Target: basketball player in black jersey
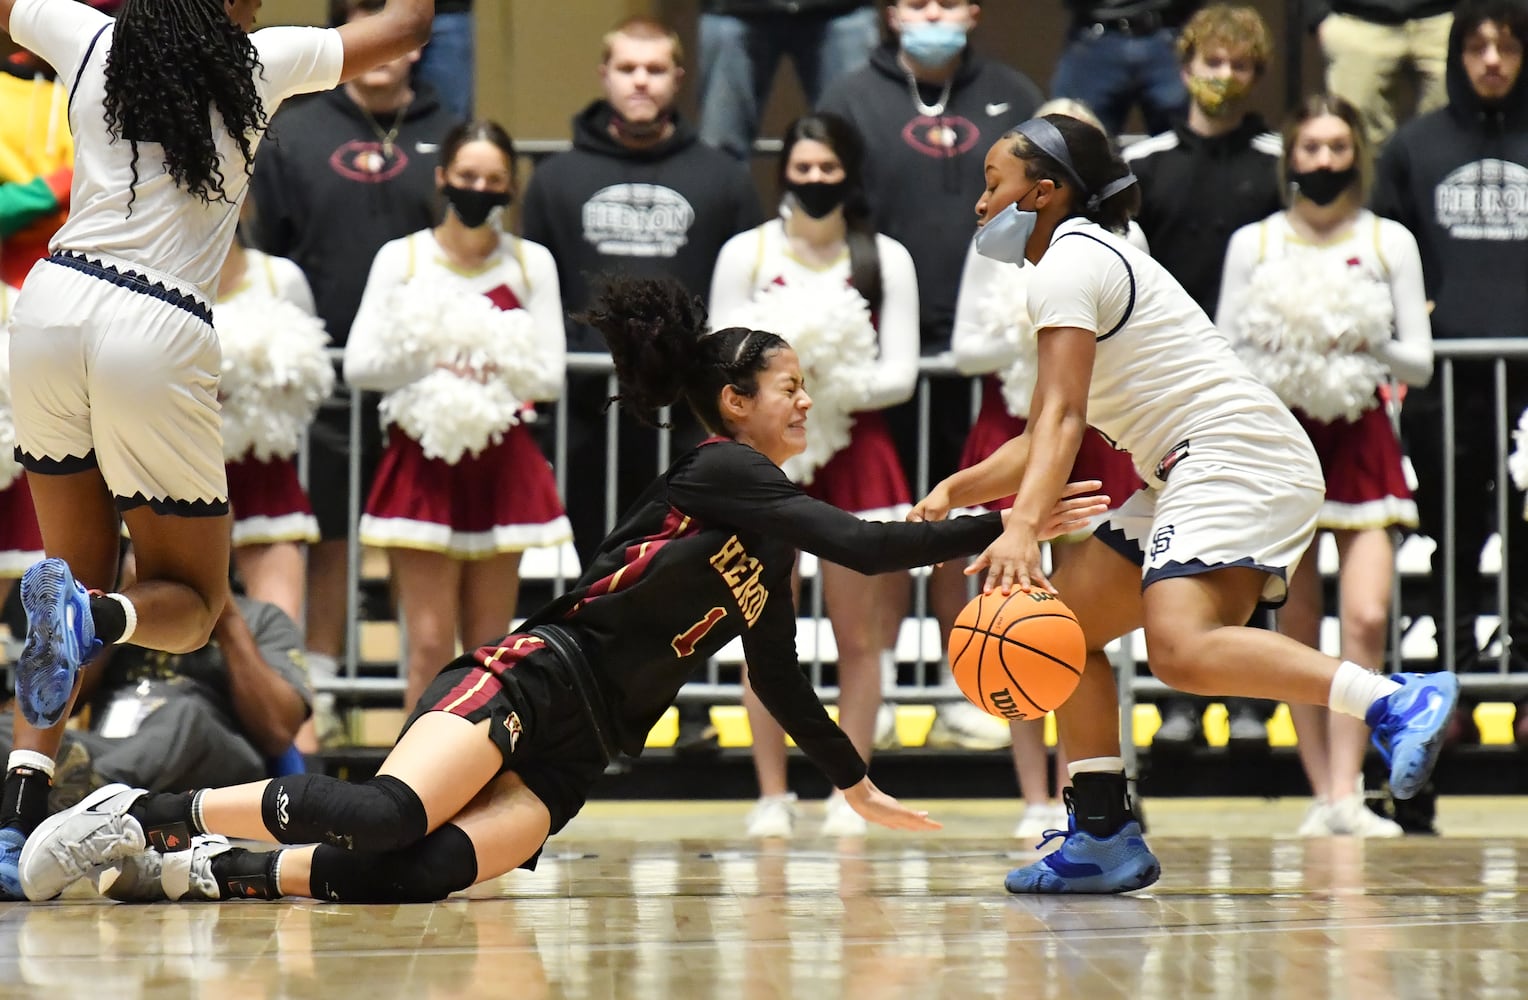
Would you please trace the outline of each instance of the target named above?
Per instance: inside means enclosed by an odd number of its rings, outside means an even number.
[[[661,407],[684,399],[714,436],[677,460],[624,517],[571,592],[531,616],[520,630],[449,663],[426,691],[377,776],[360,784],[309,774],[190,794],[157,794],[111,785],[41,825],[22,852],[21,879],[30,899],[49,899],[94,866],[114,861],[96,884],[121,900],[271,898],[289,895],[358,902],[430,901],[519,867],[533,868],[544,841],[571,820],[615,753],[640,754],[646,736],[700,661],[741,635],[756,691],[774,716],[865,819],[894,829],[935,830],[940,825],[875,788],[855,747],[827,714],[797,660],[790,581],[797,548],[868,575],[977,553],[1002,530],[997,513],[921,524],[867,522],[806,496],[779,467],[804,448],[809,399],[795,352],[777,335],[734,327],[707,334],[702,306],[673,281],[615,280],[586,320],[604,333],[616,366],[623,407],[650,424]],[[1106,508],[1093,482],[1076,484],[1058,505],[1047,536],[1069,531]],[[232,848],[218,835],[318,846],[259,853]]]

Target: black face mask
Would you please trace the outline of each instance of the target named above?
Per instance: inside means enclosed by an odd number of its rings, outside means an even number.
[[[847,186],[847,181],[831,182],[790,183],[785,186],[804,212],[813,219],[824,218],[844,202]]]
[[[1337,171],[1326,168],[1300,173],[1289,173],[1289,180],[1294,189],[1301,195],[1319,206],[1325,206],[1332,203],[1352,186],[1359,176],[1357,166],[1351,166],[1345,170]]]
[[[477,228],[486,224],[494,209],[508,206],[511,201],[511,193],[483,191],[446,185],[441,192],[448,204],[467,228]]]

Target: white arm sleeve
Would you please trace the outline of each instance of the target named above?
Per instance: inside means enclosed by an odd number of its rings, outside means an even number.
[[[1395,338],[1380,345],[1375,353],[1389,368],[1396,378],[1411,385],[1424,386],[1431,380],[1434,364],[1431,329],[1418,247],[1412,234],[1401,224],[1388,220],[1381,220],[1380,236],[1381,250],[1389,270],[1389,281],[1395,317]]]
[[[730,318],[750,302],[754,297],[753,278],[758,262],[761,232],[757,227],[732,236],[723,246],[716,260],[711,281],[708,314],[713,329],[723,329],[733,324]]]
[[[977,253],[973,243],[968,249],[960,281],[953,327],[952,348],[956,369],[963,375],[978,375],[997,371],[1011,365],[1018,355],[1017,346],[1005,340],[992,336],[979,323],[980,304],[996,283],[1011,281],[1028,282],[1032,269],[989,259]]]
[[[566,371],[566,331],[558,275],[554,258],[548,249],[537,243],[521,240],[521,251],[530,292],[525,306],[534,321],[539,352],[547,365],[546,380],[535,390],[535,401],[552,401],[561,397]]]
[[[294,95],[333,89],[338,84],[344,57],[343,41],[338,30],[308,27],[281,26],[262,29],[253,33],[250,38],[257,51],[261,65],[256,78],[266,113],[271,115],[278,105]]]
[[[408,280],[409,237],[387,243],[376,255],[344,351],[343,373],[345,383],[359,389],[387,392],[399,388],[424,376],[431,370],[428,364],[399,356],[397,352],[387,350],[385,345],[389,303],[394,291]]]
[[[902,244],[888,237],[877,235],[876,242],[880,263],[883,294],[878,313],[879,355],[863,405],[863,409],[878,410],[904,402],[911,398],[916,387],[920,346],[920,317],[915,265],[909,253]]]
[[[1252,223],[1237,230],[1229,241],[1222,271],[1222,280],[1214,322],[1216,327],[1234,344],[1238,339],[1238,318],[1257,263],[1261,223]]]
[[[112,19],[87,5],[70,0],[18,0],[11,13],[10,34],[14,42],[36,54],[53,67],[61,83],[68,89],[73,86],[86,52],[92,41],[101,30],[112,23]]]

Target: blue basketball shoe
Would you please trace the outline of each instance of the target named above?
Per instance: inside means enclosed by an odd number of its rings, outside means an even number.
[[[26,837],[22,831],[13,827],[0,828],[0,901],[20,901],[26,899],[19,877],[19,859]]]
[[[1406,673],[1394,675],[1403,687],[1371,705],[1364,719],[1372,731],[1372,741],[1390,767],[1390,789],[1395,799],[1410,799],[1420,791],[1430,776],[1442,746],[1443,733],[1458,700],[1459,682],[1455,673]]]
[[[1100,838],[1078,829],[1069,793],[1067,830],[1048,830],[1037,847],[1042,848],[1053,839],[1064,838],[1061,847],[1030,865],[1011,871],[1005,879],[1005,889],[1014,894],[1117,894],[1141,889],[1156,882],[1160,876],[1160,864],[1147,846],[1139,823],[1132,818],[1111,836]]]
[[[96,638],[87,590],[75,581],[67,564],[60,558],[46,558],[27,569],[21,582],[21,596],[28,623],[26,641],[15,667],[17,697],[27,723],[45,730],[57,724],[66,710],[81,665],[102,646]]]

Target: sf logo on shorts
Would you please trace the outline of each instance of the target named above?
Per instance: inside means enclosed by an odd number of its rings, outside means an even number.
[[[1175,533],[1175,526],[1170,524],[1160,527],[1152,536],[1150,551],[1150,557],[1154,560],[1168,550]]]
[[[511,712],[508,717],[504,720],[504,724],[509,733],[511,753],[515,752],[517,745],[519,739],[523,733],[523,729],[521,721],[516,712]]]

